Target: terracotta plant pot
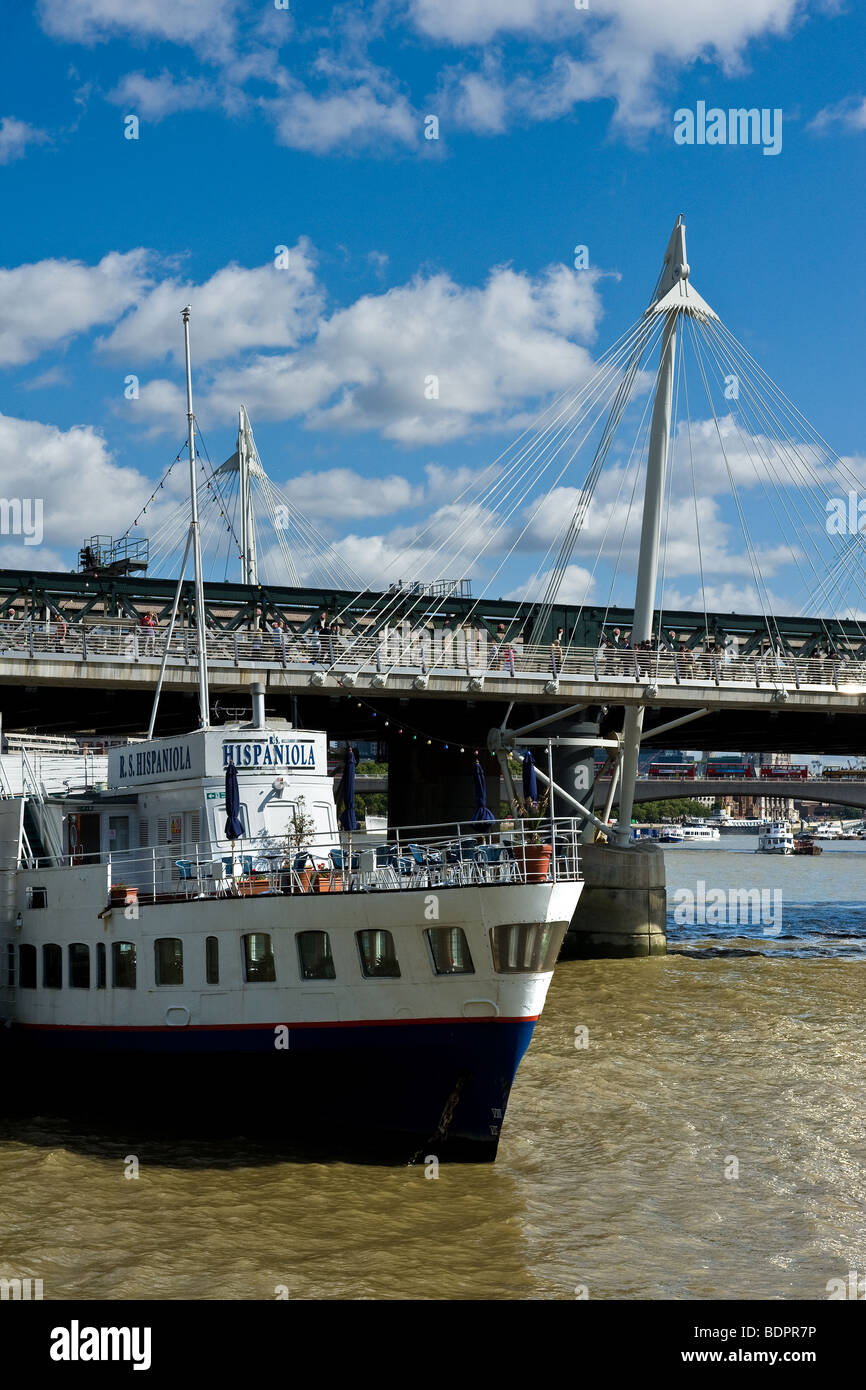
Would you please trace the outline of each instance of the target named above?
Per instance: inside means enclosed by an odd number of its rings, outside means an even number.
[[[120,906],[124,907],[138,902],[138,888],[119,884],[112,884],[110,890],[110,901],[112,906]]]
[[[340,874],[336,874],[332,886],[330,874],[319,872],[316,876],[313,886],[314,893],[327,893],[333,891],[342,891],[342,882]]]
[[[552,852],[552,844],[527,844],[516,848],[515,854],[523,879],[526,883],[540,883],[547,880]]]

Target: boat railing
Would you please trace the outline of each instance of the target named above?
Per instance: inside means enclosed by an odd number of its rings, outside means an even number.
[[[307,676],[316,683],[386,685],[389,676],[411,676],[424,684],[437,679],[479,681],[568,681],[629,687],[638,684],[765,688],[769,690],[866,686],[866,663],[851,650],[824,657],[786,652],[716,652],[568,646],[493,640],[485,628],[449,632],[438,629],[406,634],[395,631],[375,634],[292,632],[282,629],[208,629],[207,662],[215,667],[277,667]],[[56,620],[16,620],[0,622],[0,658],[47,659],[86,662],[110,660],[137,664],[160,663],[168,630],[143,627],[126,619],[102,619],[57,624]],[[181,626],[172,635],[167,658],[171,665],[197,666],[197,633]]]
[[[216,897],[356,891],[378,891],[571,881],[580,878],[579,851],[583,822],[569,817],[454,822],[396,828],[383,839],[360,832],[321,833],[294,845],[273,837],[171,843],[88,855],[78,853],[64,856],[59,864],[36,860],[34,867],[71,867],[95,864],[106,866],[111,900],[132,912],[136,903]]]

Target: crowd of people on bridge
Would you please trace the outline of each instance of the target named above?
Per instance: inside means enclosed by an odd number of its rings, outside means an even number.
[[[329,668],[342,661],[374,662],[377,672],[400,666],[425,673],[431,670],[490,671],[513,677],[520,671],[546,673],[553,677],[590,673],[637,677],[650,675],[654,669],[685,679],[723,673],[734,664],[743,674],[772,675],[796,662],[800,681],[824,684],[843,663],[861,662],[859,657],[828,640],[814,645],[805,654],[766,637],[759,644],[742,649],[732,637],[722,643],[716,634],[680,634],[671,628],[642,641],[633,642],[631,632],[603,626],[595,649],[578,648],[559,626],[548,649],[531,642],[531,623],[516,631],[517,624],[464,623],[451,615],[413,625],[408,619],[348,632],[339,618],[322,609],[314,621],[292,625],[285,616],[260,609],[242,626],[227,628],[207,625],[208,653],[214,659],[269,661]],[[149,608],[134,617],[111,619],[94,615],[75,621],[54,610],[36,621],[10,610],[0,621],[0,654],[52,652],[58,655],[113,655],[128,659],[160,659],[168,626]],[[195,645],[195,633],[180,624],[174,629],[172,654],[188,657]]]

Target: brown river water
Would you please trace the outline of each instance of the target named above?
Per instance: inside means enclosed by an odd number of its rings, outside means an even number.
[[[434,1179],[423,1168],[301,1162],[245,1141],[186,1145],[141,1140],[129,1145],[54,1122],[0,1123],[0,1276],[42,1278],[45,1298],[292,1299],[573,1299],[583,1289],[591,1299],[826,1299],[828,1280],[866,1269],[866,932],[860,887],[866,855],[822,865],[821,904],[794,903],[779,939],[763,937],[760,928],[672,931],[672,955],[656,960],[562,963],[513,1091],[496,1165],[445,1165]],[[667,855],[669,888],[697,877],[736,882],[757,862],[703,849]],[[781,882],[788,863],[762,862],[760,873]],[[140,1159],[139,1178],[124,1177],[130,1152]],[[838,889],[833,909],[826,905],[831,880]]]

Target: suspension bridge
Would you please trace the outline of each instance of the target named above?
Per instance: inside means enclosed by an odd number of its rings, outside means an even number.
[[[484,743],[506,773],[509,750],[546,746],[551,793],[585,818],[587,849],[631,854],[631,876],[641,856],[627,848],[640,747],[684,729],[704,746],[858,752],[856,716],[866,708],[863,535],[826,524],[840,497],[863,491],[852,464],[833,450],[696,291],[686,255],[685,226],[681,217],[672,232],[648,308],[597,360],[589,379],[561,396],[424,524],[416,527],[388,582],[371,587],[266,474],[243,408],[235,454],[216,468],[197,454],[190,412],[191,513],[159,496],[173,486],[167,474],[148,500],[158,523],[143,575],[121,564],[85,565],[81,575],[0,574],[0,673],[6,706],[22,710],[34,691],[114,692],[131,703],[161,683],[169,700],[202,689],[202,674],[219,698],[261,681],[270,704],[312,713],[323,699],[361,719],[402,709],[464,732],[462,744]],[[435,815],[455,786],[423,764],[421,748],[444,741],[424,739],[403,766],[407,797]],[[620,805],[615,831],[593,811],[594,749],[606,748],[614,768],[605,806]],[[210,583],[183,581],[186,558],[204,538],[211,558]],[[719,612],[730,574],[739,575],[753,611],[747,615]],[[140,623],[144,603],[155,604],[160,627],[145,631]],[[695,590],[688,605],[676,586],[692,574]],[[239,569],[240,583],[227,580],[229,561]],[[577,583],[584,601],[563,602]],[[442,574],[479,576],[472,586]],[[520,599],[495,598],[507,584]]]

